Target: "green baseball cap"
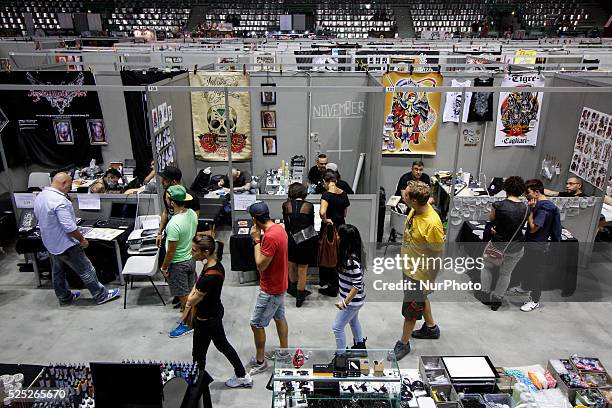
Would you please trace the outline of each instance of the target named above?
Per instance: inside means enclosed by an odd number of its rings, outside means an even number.
[[[182,185],[171,185],[167,190],[168,197],[173,201],[180,202],[190,201],[194,199],[186,190]]]

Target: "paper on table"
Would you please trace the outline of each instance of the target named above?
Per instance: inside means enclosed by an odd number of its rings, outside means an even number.
[[[234,197],[234,206],[235,210],[242,211],[246,211],[250,205],[254,203],[256,200],[257,196],[254,194],[235,194]]]
[[[85,235],[84,235],[86,239],[91,240],[96,240],[111,241],[118,236],[122,234],[124,230],[115,229],[107,228],[94,228]]]
[[[100,199],[100,194],[77,194],[78,205],[80,210],[100,210],[101,206]]]
[[[33,193],[15,193],[13,194],[15,202],[17,208],[22,209],[29,209],[34,208],[34,203],[36,195]]]
[[[442,357],[451,378],[494,378],[495,374],[492,370],[488,362],[485,357]]]

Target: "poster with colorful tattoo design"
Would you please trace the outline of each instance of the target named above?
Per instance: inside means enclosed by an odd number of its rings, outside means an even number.
[[[419,91],[415,89],[394,91],[400,87],[434,87],[442,85],[443,77],[438,73],[415,73],[391,72],[383,76],[383,84],[389,90],[386,94],[385,105],[385,120],[382,144],[382,154],[386,156],[423,154],[436,155],[438,126],[440,115],[440,92]]]

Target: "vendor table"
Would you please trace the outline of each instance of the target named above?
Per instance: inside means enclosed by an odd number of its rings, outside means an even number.
[[[562,242],[550,246],[550,251],[546,254],[546,258],[550,261],[549,267],[545,268],[546,277],[542,281],[548,285],[542,289],[547,290],[561,289],[563,297],[570,296],[576,291],[578,263],[579,257],[579,242],[568,229],[562,228]],[[481,221],[465,221],[462,226],[456,241],[467,245],[459,245],[473,258],[481,257],[485,246],[483,239],[486,223]],[[526,258],[522,258],[517,265],[515,271],[520,271],[530,267],[527,263]],[[513,276],[520,276],[520,273],[514,273]]]
[[[90,245],[85,251],[97,272],[99,281],[106,284],[111,281],[106,277],[111,274],[100,275],[102,270],[106,271],[110,268],[113,276],[117,277],[121,284],[124,284],[122,272],[124,261],[127,260],[126,241],[133,228],[133,226],[122,231],[122,233],[110,241],[91,239]],[[32,254],[34,272],[39,286],[41,285],[41,278],[46,278],[50,279],[50,275],[43,275],[38,262],[37,253],[41,251],[46,251],[38,231],[34,231],[28,235],[18,239],[16,245],[16,251],[21,254]],[[70,271],[68,278],[69,283],[79,282]],[[108,263],[108,259],[113,259],[116,261]]]

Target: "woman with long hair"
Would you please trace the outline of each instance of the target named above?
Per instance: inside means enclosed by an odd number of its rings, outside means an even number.
[[[314,264],[317,248],[316,233],[314,227],[314,208],[313,204],[305,200],[307,193],[307,189],[302,183],[294,183],[289,186],[288,199],[282,206],[283,216],[285,228],[288,236],[288,268],[289,287],[287,291],[292,296],[296,297],[296,307],[301,307],[305,299],[311,292],[305,289],[307,277],[308,264]]]
[[[338,229],[339,248],[338,255],[339,266],[338,270],[339,290],[341,301],[334,305],[339,309],[332,327],[335,336],[337,353],[342,354],[346,352],[345,326],[349,323],[353,336],[353,350],[366,350],[366,340],[363,336],[362,328],[359,319],[359,313],[365,301],[363,262],[364,261],[362,241],[358,230],[355,226],[348,224],[343,224]]]
[[[321,233],[327,233],[329,240],[333,235],[334,231],[340,226],[344,224],[350,202],[346,192],[336,186],[338,180],[336,172],[328,169],[323,176],[323,184],[326,191],[321,195],[320,214],[322,222]],[[336,297],[338,293],[338,280],[335,268],[320,267],[319,270],[321,287],[318,292],[325,296]]]
[[[206,364],[206,356],[211,340],[217,349],[227,358],[234,368],[235,376],[227,380],[225,384],[230,388],[247,387],[252,387],[253,383],[252,379],[247,373],[237,353],[226,337],[222,321],[224,310],[221,300],[221,294],[225,275],[225,271],[221,261],[223,250],[223,243],[217,242],[209,235],[196,235],[192,242],[192,256],[194,260],[205,262],[205,267],[188,297],[187,307],[196,309],[191,314],[193,318],[194,333],[192,354],[200,369],[204,369]]]

